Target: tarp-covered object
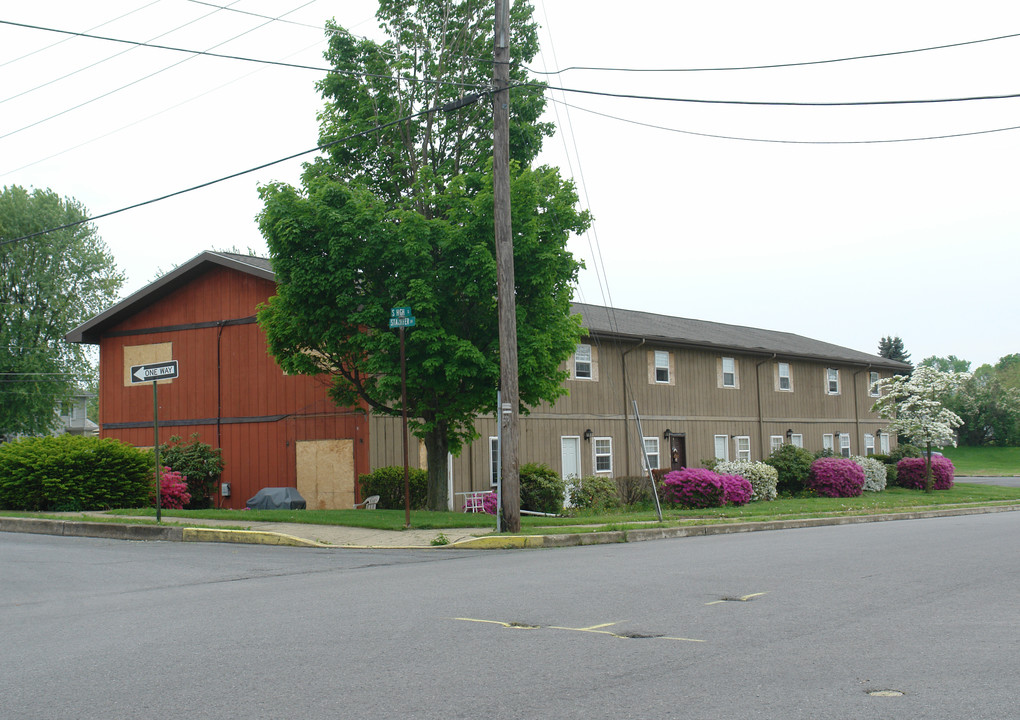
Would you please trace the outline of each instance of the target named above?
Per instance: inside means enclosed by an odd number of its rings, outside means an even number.
[[[259,490],[255,496],[247,501],[246,505],[248,509],[306,509],[306,502],[294,487],[272,487]]]

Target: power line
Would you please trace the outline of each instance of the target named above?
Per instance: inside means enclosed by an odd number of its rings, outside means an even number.
[[[74,227],[162,201],[264,169],[315,152],[323,150],[359,137],[364,137],[390,127],[433,112],[448,112],[476,102],[484,95],[492,93],[489,92],[467,96],[439,107],[428,108],[380,125],[317,146],[308,150],[303,151],[197,185],[101,214],[88,217],[81,220],[18,237],[0,241],[0,246],[22,241],[57,231]]]
[[[1020,93],[949,98],[925,99],[856,101],[834,101],[830,102],[810,101],[758,101],[671,97],[628,94],[560,87],[551,88],[562,92],[625,99],[645,100],[677,103],[788,107],[845,107],[932,104],[1013,99],[1020,98]],[[550,89],[548,85],[533,83],[519,83],[513,87],[524,87]]]
[[[913,49],[851,56],[837,58],[809,61],[742,66],[725,66],[709,67],[644,69],[636,68],[573,66],[553,71],[539,71],[527,68],[531,72],[540,75],[557,75],[573,70],[636,73],[685,73],[739,71],[786,68],[838,63],[895,56],[954,48],[1020,37],[1020,33],[987,38]]]
[[[555,103],[594,115],[621,122],[664,131],[695,136],[718,139],[751,142],[781,144],[822,145],[888,144],[892,143],[915,142],[956,138],[1020,130],[1020,126],[1015,126],[984,130],[948,134],[889,139],[855,140],[791,140],[759,138],[725,135],[679,129],[620,117],[578,106],[553,98],[548,98]]]

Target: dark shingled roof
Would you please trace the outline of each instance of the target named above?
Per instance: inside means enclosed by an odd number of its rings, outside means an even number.
[[[812,359],[895,370],[908,370],[909,366],[902,363],[848,348],[790,333],[635,311],[616,309],[593,305],[574,303],[572,307],[574,312],[582,316],[584,326],[594,338],[641,340],[665,346],[687,346],[782,357]]]
[[[594,338],[643,340],[665,346],[686,346],[782,357],[812,359],[895,370],[909,370],[908,365],[847,348],[789,333],[585,304],[573,303],[573,312],[582,315],[584,326]],[[65,336],[68,341],[96,344],[104,331],[192,280],[196,276],[207,271],[210,264],[226,267],[269,280],[275,280],[270,259],[234,253],[206,251],[202,253],[73,330]]]

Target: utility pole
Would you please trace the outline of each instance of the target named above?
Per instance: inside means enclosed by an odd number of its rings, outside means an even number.
[[[496,412],[502,429],[501,463],[502,485],[502,509],[505,530],[517,533],[520,529],[520,493],[518,452],[519,440],[519,394],[515,283],[511,215],[509,161],[509,0],[495,0],[494,39],[494,82],[493,105],[494,127],[493,157],[494,187],[494,223],[497,270],[498,321],[500,354],[501,402]]]

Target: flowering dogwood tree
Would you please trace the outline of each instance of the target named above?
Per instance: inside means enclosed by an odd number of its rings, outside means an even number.
[[[906,436],[912,443],[926,447],[925,487],[927,492],[933,492],[931,469],[931,454],[933,446],[957,445],[954,430],[964,422],[959,416],[944,406],[943,401],[971,377],[969,373],[944,372],[930,366],[920,366],[909,376],[897,376],[880,380],[874,385],[882,396],[872,405],[872,410],[890,421],[888,430]]]

